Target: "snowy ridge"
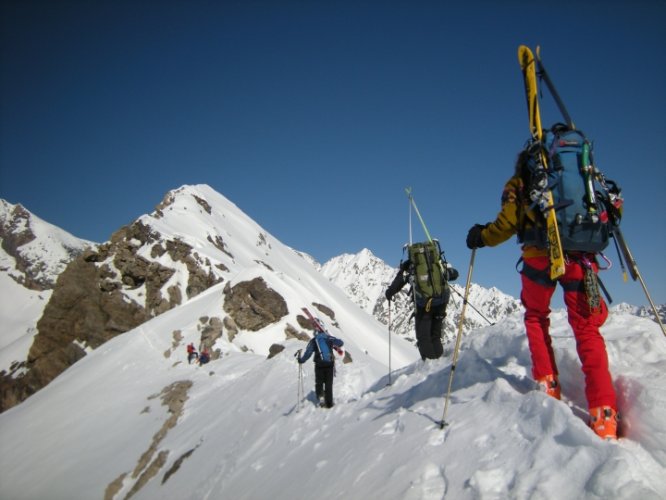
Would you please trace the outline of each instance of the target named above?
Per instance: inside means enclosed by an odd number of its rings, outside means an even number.
[[[660,388],[666,383],[666,343],[654,322],[617,312],[603,329],[624,415],[625,438],[617,443],[602,442],[585,426],[582,381],[573,340],[562,312],[553,315],[553,333],[566,401],[558,402],[535,390],[529,375],[529,354],[519,314],[479,330],[462,343],[445,431],[438,429],[452,354],[434,362],[417,362],[394,371],[390,387],[386,371],[359,354],[351,365],[339,364],[335,385],[336,406],[330,410],[317,409],[307,398],[300,407],[296,402],[298,370],[292,354],[304,344],[288,340],[285,351],[273,358],[234,351],[202,368],[186,364],[184,344],[196,335],[197,318],[211,314],[220,307],[219,290],[213,289],[100,347],[26,402],[0,415],[0,494],[8,499],[47,498],[54,499],[125,498],[131,490],[136,499],[298,498],[314,490],[320,498],[453,499],[494,498],[634,498],[657,499],[666,496],[666,438],[661,421],[666,396]],[[165,389],[190,382],[174,425],[158,440],[170,417]],[[312,365],[304,365],[306,395],[313,387]],[[185,340],[174,350],[172,337],[165,331],[182,330]]]

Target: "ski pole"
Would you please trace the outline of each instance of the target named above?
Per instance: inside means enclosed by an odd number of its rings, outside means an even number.
[[[467,304],[476,312],[486,321],[490,324],[488,325],[494,325],[495,323],[490,321],[487,317],[480,312],[473,304],[468,301]],[[452,291],[458,295],[460,297],[464,299],[463,295],[454,288],[450,287]]]
[[[546,70],[541,59],[540,50],[540,46],[536,46],[536,52],[537,66],[539,71],[539,75],[546,84],[552,96],[568,127],[573,130],[576,129],[575,125],[568,112],[564,104]]]
[[[411,188],[407,188],[406,192],[409,198],[410,206],[413,206],[414,210],[418,217],[424,231],[428,239],[428,241],[432,242],[432,238],[423,219],[417,206],[411,193]],[[411,215],[410,217],[410,244],[411,242]]]
[[[411,202],[412,198],[411,192],[413,188],[409,187],[404,189],[408,197],[409,219],[408,218],[409,236],[409,245],[411,246],[413,242],[412,240],[413,236],[412,229],[412,206]]]
[[[639,270],[636,262],[618,226],[613,230],[613,234],[617,242],[621,248],[628,266],[631,275],[634,281],[638,280],[642,287],[648,301],[654,313],[656,322],[660,325],[663,334],[666,336],[666,329],[661,319],[657,309],[653,301],[642,276]]]
[[[628,281],[627,277],[627,273],[620,249],[616,238],[614,237],[613,239],[618,256],[618,259],[620,263],[623,279],[625,283]]]
[[[296,412],[298,413],[300,409],[303,393],[303,384],[302,369],[302,365],[299,361],[298,387],[297,385],[297,395]],[[294,355],[295,359],[296,358],[300,357],[301,351],[300,348]]]
[[[453,379],[456,367],[460,344],[461,342],[464,318],[468,299],[475,256],[476,249],[473,249],[471,255],[469,269],[468,271],[462,309],[459,321],[458,330],[449,379],[448,386],[442,418],[440,424],[440,429],[443,429],[447,424],[445,421],[446,414],[448,409],[449,402]]]
[[[389,350],[388,348],[389,353],[388,360],[388,386],[392,385],[391,378],[391,371],[392,373],[391,366],[391,302],[389,299],[388,304],[388,342]]]

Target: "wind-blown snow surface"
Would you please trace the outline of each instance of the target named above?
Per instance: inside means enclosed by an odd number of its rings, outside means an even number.
[[[167,386],[180,380],[193,382],[177,424],[157,443],[151,461],[162,451],[163,466],[132,499],[290,499],[307,497],[353,499],[527,498],[550,499],[589,498],[657,499],[666,497],[666,432],[662,423],[666,402],[666,341],[655,322],[622,313],[613,313],[603,330],[622,407],[626,437],[616,443],[603,442],[586,427],[582,378],[571,334],[563,312],[553,313],[553,334],[566,401],[559,402],[535,391],[529,377],[529,354],[520,315],[514,315],[495,325],[474,331],[462,342],[445,429],[439,430],[452,353],[437,362],[416,362],[393,372],[390,386],[385,368],[347,343],[355,362],[338,366],[335,387],[336,406],[330,410],[316,408],[308,398],[298,406],[298,367],[292,356],[304,343],[289,339],[286,350],[272,358],[230,350],[221,359],[199,368],[184,361],[186,343],[196,338],[196,319],[220,308],[221,290],[218,286],[98,348],[24,403],[0,415],[0,497],[15,499],[102,499],[108,485],[125,473],[114,498],[124,498],[139,479],[132,472],[169,416],[158,395]],[[303,365],[306,396],[314,386],[312,362]],[[174,353],[170,332],[180,328],[184,337]],[[340,318],[342,330],[351,330],[353,319]],[[363,345],[363,332],[357,331],[355,343]]]

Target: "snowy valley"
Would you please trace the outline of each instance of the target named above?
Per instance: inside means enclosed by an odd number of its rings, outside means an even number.
[[[615,307],[603,329],[622,414],[623,438],[616,443],[601,442],[587,427],[583,381],[573,337],[563,310],[552,313],[552,331],[564,396],[560,403],[535,390],[530,374],[530,358],[517,299],[473,285],[469,300],[484,316],[468,309],[445,429],[439,427],[451,364],[451,351],[459,317],[463,283],[458,282],[447,317],[445,358],[423,363],[414,345],[407,294],[393,303],[389,352],[387,304],[382,294],[397,270],[368,252],[340,256],[321,266],[311,258],[283,245],[210,186],[184,186],[169,193],[155,211],[101,245],[59,237],[72,252],[67,258],[57,253],[57,263],[79,256],[78,273],[103,292],[91,311],[109,312],[108,297],[134,308],[124,324],[99,322],[90,327],[107,329],[109,338],[80,331],[60,349],[79,358],[34,394],[0,414],[0,497],[16,499],[258,499],[329,498],[352,499],[537,499],[587,498],[658,499],[666,497],[666,434],[661,424],[666,402],[666,342],[658,325],[627,304]],[[56,325],[41,318],[52,295],[63,294],[64,283],[46,285],[43,290],[28,290],[16,270],[16,248],[7,251],[4,233],[1,274],[3,297],[0,338],[0,362],[6,378],[30,372],[29,351],[39,325],[57,332]],[[344,340],[350,362],[338,362],[334,387],[336,406],[330,410],[315,407],[311,393],[314,381],[312,362],[303,365],[304,399],[298,400],[299,370],[293,356],[311,334],[301,312],[304,306],[323,318],[332,334]],[[209,345],[216,355],[204,366],[186,363],[186,344]],[[63,274],[63,266],[49,272],[53,277]]]

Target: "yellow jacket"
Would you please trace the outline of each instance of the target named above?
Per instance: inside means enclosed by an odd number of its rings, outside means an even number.
[[[540,215],[529,208],[531,202],[525,191],[523,179],[518,175],[514,175],[505,183],[501,201],[501,209],[495,220],[487,225],[481,232],[481,237],[485,245],[492,247],[500,244],[522,231],[533,227],[542,225]],[[546,249],[527,245],[523,245],[522,249],[524,258],[549,255]]]

